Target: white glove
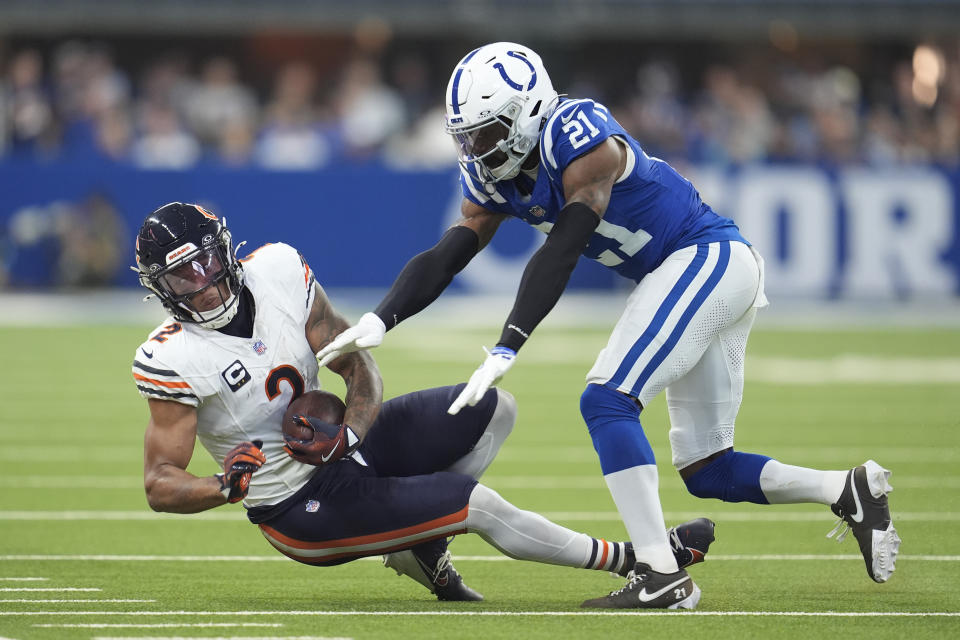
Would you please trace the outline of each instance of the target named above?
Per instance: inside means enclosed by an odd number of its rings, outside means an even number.
[[[323,367],[328,363],[341,355],[378,346],[382,343],[386,330],[385,324],[376,314],[369,312],[362,315],[357,324],[342,332],[316,354],[319,366]]]
[[[494,386],[506,373],[512,365],[516,357],[516,351],[507,347],[499,346],[489,351],[483,346],[484,351],[488,354],[486,359],[472,375],[466,386],[448,409],[448,414],[455,415],[466,405],[475,406],[482,398],[490,387]]]

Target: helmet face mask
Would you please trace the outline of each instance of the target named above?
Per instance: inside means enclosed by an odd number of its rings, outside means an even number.
[[[531,151],[537,147],[542,126],[557,107],[558,96],[538,55],[528,48],[517,44],[502,42],[484,46],[468,54],[456,67],[448,85],[446,131],[453,136],[461,165],[486,184],[511,179],[517,175]]]
[[[238,295],[242,285],[242,267],[236,257],[231,236],[225,223],[196,205],[171,203],[157,210],[146,219],[138,235],[136,248],[138,273],[141,284],[154,293],[175,319],[213,329],[220,328],[231,321],[238,310]]]

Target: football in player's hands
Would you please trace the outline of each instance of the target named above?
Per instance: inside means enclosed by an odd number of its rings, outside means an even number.
[[[338,460],[356,450],[360,444],[360,439],[350,427],[342,422],[346,409],[341,400],[332,394],[317,391],[307,394],[290,405],[284,417],[283,431],[285,452],[296,461],[313,465],[324,465]]]
[[[305,393],[291,402],[286,411],[283,418],[283,434],[296,439],[307,441],[312,440],[314,431],[311,427],[293,419],[297,415],[312,417],[333,425],[338,425],[342,423],[346,407],[342,400],[333,393],[318,390]]]

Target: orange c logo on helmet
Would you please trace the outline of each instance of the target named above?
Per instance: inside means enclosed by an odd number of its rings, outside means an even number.
[[[214,220],[218,220],[217,216],[209,212],[202,207],[198,205],[193,205],[201,214],[210,219]]]

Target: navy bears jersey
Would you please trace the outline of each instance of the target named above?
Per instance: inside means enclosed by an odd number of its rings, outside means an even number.
[[[253,475],[245,505],[273,504],[289,496],[304,484],[317,468],[295,461],[283,452],[281,421],[289,402],[301,393],[319,388],[317,361],[304,331],[315,296],[314,274],[296,250],[286,244],[268,244],[244,257],[244,285],[252,293],[255,304],[254,330],[251,338],[236,337],[169,318],[136,350],[132,375],[143,398],[175,401],[197,408],[197,437],[220,467],[226,454],[241,441],[261,440],[267,462]]]
[[[590,99],[563,100],[544,127],[540,137],[540,166],[535,180],[522,173],[514,180],[485,185],[465,169],[461,169],[461,186],[465,197],[486,209],[519,218],[547,234],[552,229],[558,213],[566,205],[561,176],[570,163],[612,136],[622,143],[628,155],[626,167],[614,184],[607,210],[582,254],[613,269],[621,275],[638,282],[673,252],[686,246],[725,240],[746,242],[732,220],[718,215],[702,200],[693,185],[662,160],[647,156],[639,145],[611,115],[605,106]],[[527,194],[519,190],[515,180],[527,181]]]

